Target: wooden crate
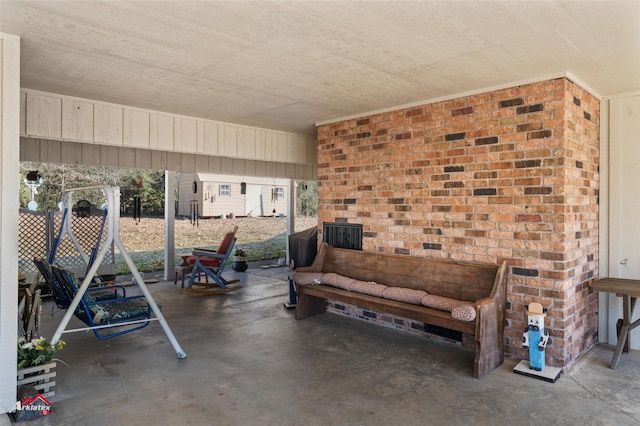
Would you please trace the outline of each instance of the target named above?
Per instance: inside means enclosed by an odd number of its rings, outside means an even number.
[[[54,391],[56,373],[54,370],[56,366],[56,362],[51,362],[46,364],[20,369],[17,372],[17,387],[26,384],[32,384],[42,397],[48,398],[55,395],[55,389]]]

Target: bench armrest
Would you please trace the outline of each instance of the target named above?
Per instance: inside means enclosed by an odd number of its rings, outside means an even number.
[[[486,297],[488,298],[484,298],[475,302],[475,305],[480,309],[482,309],[483,306],[491,305],[496,303],[495,299],[492,297]]]
[[[302,267],[294,268],[292,271],[291,269],[288,271],[293,272],[322,272],[321,270],[319,271],[314,268],[311,266],[304,266],[306,267]]]
[[[296,272],[322,272],[323,270],[325,253],[328,246],[327,242],[323,242],[320,247],[318,252],[311,266],[307,266],[295,268],[295,264],[293,271]]]

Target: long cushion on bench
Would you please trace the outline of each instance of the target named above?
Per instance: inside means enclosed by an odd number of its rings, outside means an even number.
[[[385,292],[390,288],[387,286],[373,282],[369,282],[357,280],[354,280],[349,287],[349,290],[354,292],[366,294],[378,297],[383,297]]]
[[[416,305],[349,291],[325,285],[318,285],[316,286],[305,286],[304,291],[305,295],[320,297],[330,300],[335,300],[367,309],[378,312],[382,312],[427,323],[438,326],[457,330],[472,335],[474,334],[476,325],[474,322],[458,320],[454,319],[449,312],[425,307],[421,305]],[[296,305],[296,317],[299,315],[298,308],[301,304]],[[451,328],[454,323],[456,328]]]
[[[406,288],[398,287],[388,287],[384,291],[382,296],[387,299],[408,303],[415,304],[420,304],[422,300],[427,294],[425,291]]]
[[[347,290],[350,290],[351,285],[356,279],[339,274],[331,273],[325,273],[321,279],[322,283]]]
[[[476,317],[476,309],[471,303],[440,296],[428,294],[424,291],[400,287],[391,287],[370,281],[354,280],[348,277],[333,273],[309,272],[296,272],[293,277],[294,281],[300,285],[311,285],[326,284],[349,291],[366,294],[387,299],[413,304],[421,304],[428,307],[448,312],[450,312],[452,317],[458,319],[466,321],[473,321]]]

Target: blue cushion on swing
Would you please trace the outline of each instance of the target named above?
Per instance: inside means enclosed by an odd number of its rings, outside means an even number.
[[[125,297],[113,297],[117,295],[115,289],[90,289],[83,295],[83,303],[89,311],[90,318],[87,318],[83,308],[79,305],[76,313],[82,318],[89,319],[96,325],[112,321],[119,321],[127,319],[133,319],[148,318],[149,306],[147,301],[143,296]],[[58,267],[61,277],[68,288],[72,286],[75,287],[71,291],[75,294],[81,283],[77,279],[72,272]]]
[[[89,304],[90,310],[94,313],[93,322],[97,324],[111,321],[115,321],[129,319],[134,319],[138,317],[146,317],[149,310],[148,302],[143,298],[132,299],[96,304]]]

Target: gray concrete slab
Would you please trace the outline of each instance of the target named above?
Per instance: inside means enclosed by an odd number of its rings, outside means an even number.
[[[282,307],[289,294],[285,268],[251,269],[244,273],[224,273],[240,278],[243,288],[227,295],[203,296],[188,293],[170,281],[148,285],[188,358],[179,361],[158,323],[144,330],[103,342],[85,332],[64,335],[67,346],[57,356],[69,366],[59,364],[51,415],[24,423],[31,425],[415,425],[541,425],[632,425],[640,423],[640,352],[624,353],[616,371],[608,367],[614,348],[599,345],[554,384],[515,374],[511,371],[519,360],[509,360],[482,380],[472,378],[473,353],[458,347],[333,314],[324,314],[301,321],[294,320],[292,311]],[[64,312],[52,310],[50,302],[42,313],[42,333],[51,336]]]

